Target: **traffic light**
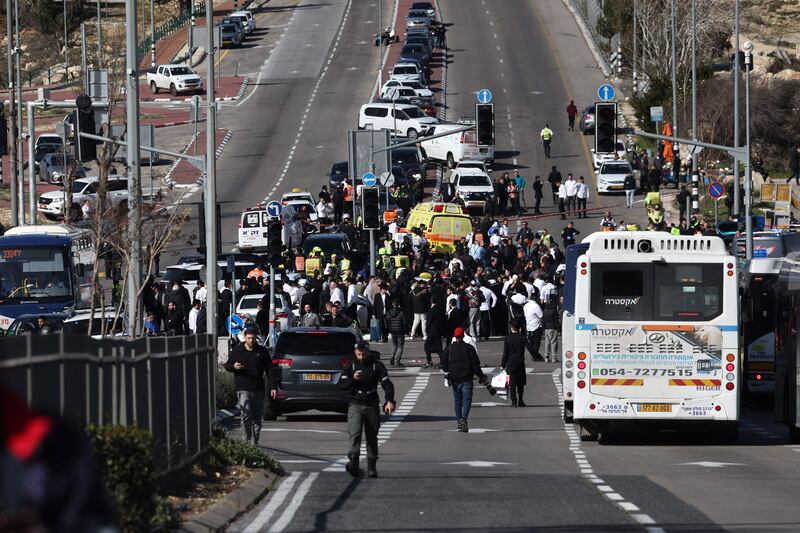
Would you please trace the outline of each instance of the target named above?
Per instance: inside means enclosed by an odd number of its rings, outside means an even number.
[[[476,104],[476,113],[477,147],[489,147],[494,146],[495,142],[494,115],[493,104]]]
[[[609,154],[616,152],[616,123],[617,107],[616,103],[596,103],[595,114],[595,154]]]
[[[78,132],[85,133],[96,134],[96,126],[93,113],[91,109],[87,112],[79,110],[74,111],[73,124],[76,124],[76,139],[78,146],[80,161],[85,163],[97,159],[97,146],[98,142],[96,140],[83,137],[77,137]]]
[[[379,191],[378,187],[363,187],[361,195],[362,201],[362,229],[380,229],[380,222]]]
[[[283,230],[283,226],[279,218],[271,218],[268,223],[267,232],[267,253],[270,258],[270,262],[273,262],[273,258],[277,256],[279,258],[283,252],[284,248],[282,237]]]

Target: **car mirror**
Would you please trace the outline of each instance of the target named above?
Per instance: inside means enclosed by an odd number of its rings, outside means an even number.
[[[590,150],[591,153],[595,153],[595,151],[592,147]]]

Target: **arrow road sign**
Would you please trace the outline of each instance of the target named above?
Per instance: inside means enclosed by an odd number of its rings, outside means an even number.
[[[362,181],[364,186],[370,187],[375,186],[377,179],[374,173],[370,172],[366,172],[362,177]]]
[[[712,198],[716,200],[722,197],[725,193],[725,185],[721,182],[715,182],[710,185],[708,190],[709,194]]]
[[[226,321],[226,327],[228,332],[233,335],[238,335],[244,328],[244,320],[236,314],[230,315]]]
[[[486,104],[491,103],[493,96],[491,91],[487,89],[482,89],[477,92],[477,98],[478,102],[482,104]]]
[[[598,89],[597,93],[600,100],[605,101],[610,101],[614,100],[615,96],[615,91],[614,87],[610,84],[602,84]]]
[[[267,204],[267,212],[269,216],[274,217],[278,217],[282,214],[283,206],[280,202],[276,201],[272,201]]]

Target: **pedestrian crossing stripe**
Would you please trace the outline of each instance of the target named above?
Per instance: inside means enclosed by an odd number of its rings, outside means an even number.
[[[696,386],[717,387],[721,386],[721,380],[701,379],[670,379],[668,384],[671,386]]]
[[[645,380],[641,379],[627,379],[605,378],[592,378],[591,383],[592,385],[611,386],[643,386]]]

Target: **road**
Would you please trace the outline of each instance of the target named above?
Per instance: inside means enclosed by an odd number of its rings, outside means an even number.
[[[787,445],[786,431],[765,410],[746,407],[738,444],[718,446],[708,434],[630,434],[608,443],[581,443],[575,428],[562,422],[556,364],[530,363],[525,409],[510,409],[506,400],[478,389],[468,435],[455,432],[451,397],[438,372],[428,372],[412,361],[403,371],[392,370],[401,410],[381,427],[380,479],[353,479],[342,470],[347,447],[344,417],[314,412],[294,415],[266,424],[261,446],[277,455],[290,472],[273,493],[230,527],[230,531],[393,530],[551,530],[634,531],[743,529],[748,530],[798,529],[800,512],[795,504],[800,448]],[[223,107],[220,126],[235,129],[235,138],[219,162],[220,200],[225,201],[223,240],[232,247],[239,210],[294,185],[317,191],[331,162],[345,158],[344,130],[355,125],[357,108],[371,97],[379,51],[369,42],[376,23],[376,3],[333,0],[329,2],[270,2],[270,9],[292,14],[281,38],[264,63],[263,55],[246,54],[242,67],[257,83],[242,101]],[[530,182],[534,175],[546,176],[552,164],[593,181],[587,136],[566,131],[565,106],[573,98],[579,108],[594,100],[595,89],[604,81],[571,15],[559,0],[536,1],[440,0],[451,54],[447,83],[448,118],[471,114],[477,90],[486,86],[494,91],[497,114],[498,170],[520,169]],[[590,208],[611,209],[617,218],[643,223],[643,209],[624,210],[621,197],[590,195]],[[496,374],[501,352],[500,340],[480,344],[481,358],[488,371]],[[552,159],[544,159],[537,133],[546,122],[556,131]],[[584,236],[597,228],[601,215],[597,213],[575,223]],[[558,234],[563,222],[550,215],[532,224]],[[409,359],[421,359],[421,344],[407,343]],[[384,1],[385,26],[391,21],[393,1]],[[546,195],[543,205],[550,214],[554,210]]]

